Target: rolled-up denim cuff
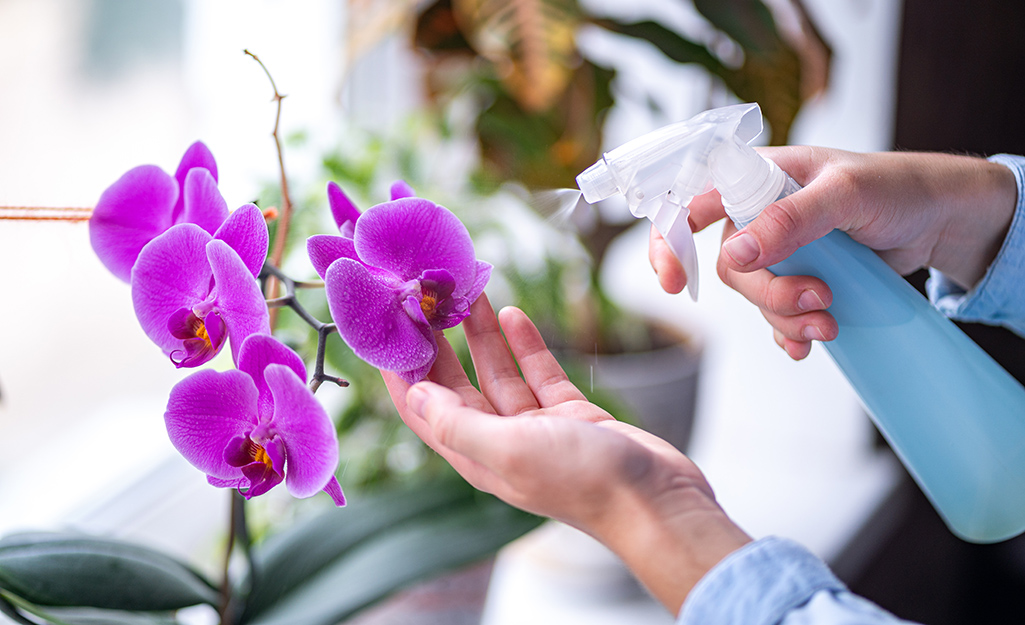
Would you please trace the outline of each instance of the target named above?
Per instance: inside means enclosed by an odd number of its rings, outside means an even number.
[[[729,555],[704,576],[691,592],[682,607],[676,625],[771,625],[779,622],[791,611],[808,602],[820,590],[845,591],[846,587],[822,561],[802,546],[790,540],[774,537],[768,537],[751,543]]]
[[[1021,336],[1025,336],[1025,157],[1002,154],[988,158],[992,162],[1009,167],[1015,177],[1018,192],[1014,216],[1007,235],[1000,250],[981,280],[971,290],[966,291],[937,270],[930,270],[930,278],[927,283],[927,292],[933,305],[947,316],[960,321],[976,322],[1007,327]]]

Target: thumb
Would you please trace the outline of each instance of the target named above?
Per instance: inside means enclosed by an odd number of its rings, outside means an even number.
[[[799,248],[829,233],[836,226],[834,216],[825,210],[820,210],[821,204],[817,202],[815,189],[803,189],[767,206],[755,220],[723,242],[720,259],[730,269],[741,272],[750,272],[767,267],[783,260]]]
[[[458,394],[451,390],[433,382],[424,381],[411,386],[408,390],[406,396],[406,404],[412,413],[430,423],[449,410],[464,406]]]

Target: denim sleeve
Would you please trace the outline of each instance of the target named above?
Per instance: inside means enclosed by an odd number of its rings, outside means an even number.
[[[967,292],[936,270],[930,270],[931,275],[927,285],[927,292],[934,306],[947,316],[957,320],[1003,326],[1025,337],[1025,256],[1025,157],[1002,154],[987,159],[1008,167],[1014,174],[1018,191],[1015,211],[1009,231],[998,254],[979,283]]]
[[[850,592],[822,561],[798,544],[785,539],[770,537],[749,544],[728,556],[701,579],[682,606],[676,625],[852,625],[888,625],[907,624],[874,604]]]

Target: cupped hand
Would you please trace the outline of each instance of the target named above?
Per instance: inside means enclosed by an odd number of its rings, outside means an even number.
[[[497,318],[485,296],[478,298],[463,325],[481,389],[474,388],[444,337],[439,335],[440,352],[429,379],[411,387],[391,372],[383,372],[390,394],[404,422],[473,485],[527,511],[560,520],[594,536],[615,551],[671,610],[677,609],[685,593],[710,566],[749,539],[724,516],[699,469],[672,445],[642,430],[619,421],[591,402],[571,383],[529,319],[517,308],[504,308]],[[674,546],[691,554],[661,561],[652,557],[659,549],[673,551]],[[685,545],[693,532],[702,532],[707,538],[702,546]]]
[[[828,310],[833,295],[824,281],[808,276],[774,276],[765,268],[784,259],[800,247],[838,228],[877,252],[881,258],[903,276],[925,266],[937,268],[968,289],[979,280],[998,251],[1012,218],[1017,191],[1012,173],[1005,167],[977,158],[942,154],[908,153],[861,154],[823,148],[789,147],[759,149],[805,188],[767,207],[761,215],[740,232],[726,219],[717,267],[720,279],[758,306],[773,328],[776,341],[794,360],[808,356],[812,340],[833,340],[839,331]],[[658,235],[653,232],[648,255],[664,290],[678,293],[686,283],[682,270]],[[698,197],[690,206],[692,227],[696,232],[726,216],[717,192]]]

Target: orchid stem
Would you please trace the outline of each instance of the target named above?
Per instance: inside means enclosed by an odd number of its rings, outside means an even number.
[[[249,571],[250,585],[254,582],[257,575],[252,549],[251,537],[249,531],[246,512],[246,500],[236,489],[233,493],[233,503],[232,516],[235,526],[234,530],[237,544],[239,542]]]
[[[341,387],[348,386],[348,382],[341,378],[326,375],[324,372],[324,363],[326,351],[326,344],[327,336],[337,330],[336,324],[324,324],[318,330],[318,344],[317,355],[314,374],[311,383],[311,391],[315,392],[324,381],[332,382]]]
[[[324,370],[325,366],[326,342],[329,335],[337,331],[337,326],[332,323],[324,323],[315,317],[301,304],[296,296],[296,288],[312,288],[324,284],[298,282],[291,279],[268,260],[261,271],[260,278],[266,284],[270,279],[274,279],[285,286],[286,295],[267,300],[267,305],[273,310],[285,307],[292,309],[300,318],[318,333],[318,342],[315,368],[310,384],[311,391],[316,392],[323,382],[331,382],[340,387],[346,387],[350,384],[343,378],[327,375]]]
[[[284,162],[283,150],[279,132],[282,107],[282,102],[285,96],[279,92],[275,82],[269,70],[257,55],[247,49],[242,52],[254,59],[261,67],[269,80],[273,91],[273,99],[277,105],[274,127],[271,135],[274,140],[277,152],[280,175],[281,197],[281,206],[277,230],[270,257],[271,263],[276,266],[280,266],[283,257],[292,215],[292,203],[290,198]],[[267,281],[265,295],[270,300],[277,299],[280,287],[277,279],[272,278]],[[277,314],[275,309],[271,309],[270,313],[271,317],[270,323],[272,328],[276,325]]]
[[[290,307],[295,297],[289,296],[283,296],[271,300],[267,300],[267,304],[268,308],[274,309],[275,308]]]
[[[231,590],[230,565],[235,546],[236,532],[236,520],[235,491],[231,491],[231,505],[227,540],[222,573],[222,583],[220,591],[219,618],[220,625],[230,625],[231,621],[231,601],[232,595]]]
[[[240,606],[238,594],[232,591],[232,586],[230,574],[230,563],[236,548],[241,548],[248,568],[249,574],[250,588],[255,580],[257,572],[254,562],[248,525],[246,518],[246,499],[236,490],[232,490],[230,515],[227,546],[225,553],[219,612],[221,625],[230,625],[235,622],[235,615]]]

